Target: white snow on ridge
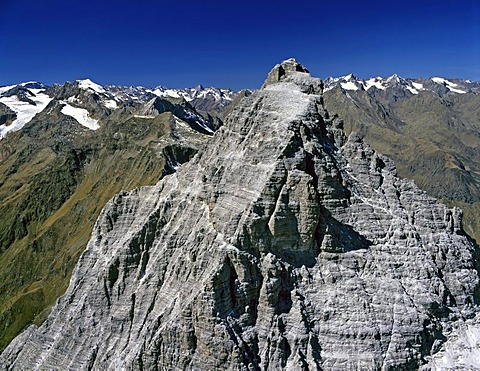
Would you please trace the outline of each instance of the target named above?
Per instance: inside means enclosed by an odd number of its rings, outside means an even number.
[[[434,77],[430,79],[436,83],[444,85],[451,91],[456,93],[463,94],[467,93],[466,91],[455,88],[458,87],[458,84],[452,82],[446,79],[439,77]]]
[[[98,121],[90,117],[89,113],[86,109],[74,107],[67,103],[63,101],[65,105],[61,110],[63,114],[74,118],[78,123],[92,130],[96,130],[100,128]]]
[[[160,97],[164,97],[166,96],[176,98],[180,98],[184,95],[181,95],[176,91],[172,89],[170,89],[162,90],[158,88],[151,92],[154,94]],[[187,97],[183,97],[187,100],[191,100],[192,99],[187,99]]]
[[[412,82],[412,86],[417,90],[419,91],[424,90],[425,90],[423,86],[423,84],[414,82]]]
[[[35,115],[43,110],[49,104],[52,99],[47,95],[42,93],[43,89],[29,89],[35,96],[28,97],[36,104],[34,105],[27,102],[20,101],[17,96],[5,97],[0,97],[0,102],[7,106],[16,113],[17,118],[9,125],[0,125],[0,139],[2,139],[8,132],[17,131],[23,128],[28,122],[32,120]],[[8,88],[3,91],[9,90]]]
[[[466,94],[467,92],[463,90],[452,88],[451,86],[447,86],[450,91],[461,94]]]
[[[408,86],[406,86],[407,91],[408,89],[413,95],[414,93],[414,95],[419,93],[419,91],[412,87]]]
[[[355,91],[359,89],[355,84],[354,82],[348,81],[349,82],[341,83],[340,82],[341,87],[346,90],[353,90]]]
[[[105,93],[105,89],[100,85],[95,83],[89,79],[84,79],[86,80],[77,80],[78,84],[79,82],[79,87],[83,89],[91,89],[98,93]]]
[[[193,112],[186,110],[185,113],[185,117],[194,121],[201,127],[209,133],[213,135],[215,133],[214,132],[211,128],[207,126],[202,118],[196,114],[193,113]]]
[[[436,83],[441,84],[447,83],[446,82],[448,81],[443,78],[439,77],[433,77],[430,79]]]
[[[17,86],[18,85],[11,85],[9,86],[4,86],[0,87],[0,94],[1,94]]]
[[[382,84],[383,80],[381,77],[375,77],[377,78],[372,78],[368,80],[365,81],[365,85],[364,86],[365,90],[369,90],[371,87],[375,87],[381,90],[385,90],[386,88],[387,87]]]
[[[465,94],[468,93],[464,90],[457,89],[455,88],[459,85],[453,83],[453,82],[447,80],[447,88],[455,93],[461,94]]]

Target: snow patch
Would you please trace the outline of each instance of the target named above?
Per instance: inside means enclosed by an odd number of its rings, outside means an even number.
[[[359,90],[359,89],[354,82],[348,81],[349,82],[341,83],[340,82],[341,87],[346,90],[351,90],[355,91]]]
[[[96,130],[100,128],[98,121],[90,117],[89,113],[86,109],[74,107],[67,103],[63,101],[65,105],[61,110],[63,114],[74,118],[78,123],[92,130]]]
[[[414,88],[409,86],[406,86],[407,91],[408,89],[412,94],[416,94],[420,93]]]
[[[431,80],[438,84],[445,84],[447,80],[443,79],[445,78],[437,77],[432,77]]]
[[[268,85],[263,91],[269,96],[269,100],[275,108],[272,113],[279,119],[284,122],[290,122],[305,113],[314,96],[315,95],[308,95],[301,92],[299,85],[289,82],[281,82],[276,84]]]
[[[189,130],[193,130],[186,122],[178,118],[177,116],[173,115],[175,122],[176,126],[185,129]]]
[[[444,85],[451,91],[455,93],[464,94],[468,92],[458,89],[457,90],[458,84],[452,82],[446,79],[439,77],[434,77],[430,79],[438,84]]]
[[[454,87],[448,86],[447,86],[450,91],[460,94],[466,94],[467,92],[463,90],[452,88]]]
[[[414,82],[412,82],[412,86],[417,90],[419,91],[424,90],[425,90],[423,86],[423,84]]]
[[[111,109],[116,109],[118,106],[116,101],[114,100],[105,100],[104,103],[105,107]]]
[[[0,139],[4,138],[8,132],[17,131],[23,128],[28,122],[32,120],[35,115],[43,110],[49,104],[52,99],[48,95],[44,94],[42,89],[29,89],[35,96],[28,97],[36,104],[34,105],[28,102],[20,101],[17,96],[5,97],[0,97],[0,102],[8,106],[11,110],[15,112],[17,117],[11,124],[7,126],[4,124],[0,126]],[[13,87],[5,87],[0,89],[4,89],[5,92]]]
[[[67,100],[68,102],[75,103],[81,103],[81,101],[77,98],[73,96],[71,98],[70,96]]]

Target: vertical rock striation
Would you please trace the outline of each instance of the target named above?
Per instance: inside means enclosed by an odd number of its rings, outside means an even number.
[[[479,280],[475,264],[475,249],[461,230],[461,210],[446,208],[417,188],[413,182],[397,179],[393,163],[364,144],[355,134],[345,137],[340,119],[329,117],[322,104],[322,82],[292,59],[274,67],[263,88],[238,103],[208,147],[190,162],[154,186],[118,194],[106,205],[97,222],[91,239],[74,272],[69,289],[58,302],[47,321],[39,328],[31,327],[9,345],[0,358],[4,369],[251,369],[406,369],[420,366],[444,339],[442,321],[474,308]]]

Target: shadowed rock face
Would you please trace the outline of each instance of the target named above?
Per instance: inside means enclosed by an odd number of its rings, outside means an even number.
[[[9,125],[16,117],[16,115],[14,111],[13,111],[7,106],[2,103],[0,103],[0,125],[4,124]]]
[[[9,345],[0,358],[6,368],[48,369],[52,368],[137,369],[177,368],[184,369],[303,369],[410,368],[419,366],[443,337],[441,322],[475,304],[478,281],[473,246],[462,232],[460,210],[446,208],[417,188],[413,182],[397,179],[393,162],[372,150],[356,135],[345,136],[340,119],[330,117],[323,107],[321,81],[312,77],[290,59],[273,70],[263,89],[241,100],[207,147],[172,176],[167,176],[156,185],[118,194],[107,204],[96,223],[93,235],[73,274],[69,289],[40,328],[31,327]]]

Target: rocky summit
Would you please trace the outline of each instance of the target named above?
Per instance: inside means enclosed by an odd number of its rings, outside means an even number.
[[[14,340],[0,356],[0,365],[5,369],[144,369],[275,370],[283,368],[292,370],[409,369],[421,367],[446,339],[445,324],[475,315],[479,281],[475,247],[462,230],[461,209],[449,209],[416,187],[412,181],[398,179],[393,162],[372,149],[355,133],[345,136],[340,119],[326,111],[323,104],[323,84],[292,58],[273,68],[262,89],[242,98],[209,143],[193,159],[152,186],[117,194],[101,212],[87,247],[76,266],[67,292],[60,298],[46,321],[39,327],[32,326]]]

